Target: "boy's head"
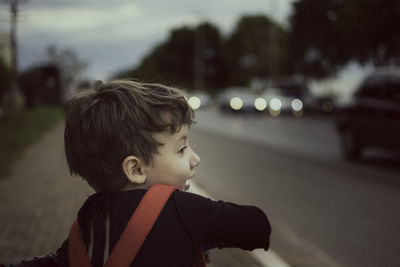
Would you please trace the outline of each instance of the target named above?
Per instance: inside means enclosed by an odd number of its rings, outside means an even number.
[[[64,137],[67,162],[71,173],[82,177],[97,191],[120,191],[130,185],[146,188],[156,183],[164,183],[178,186],[185,190],[183,183],[194,174],[194,167],[198,165],[200,159],[190,148],[188,144],[188,126],[193,123],[194,113],[188,104],[182,92],[176,89],[157,84],[146,84],[125,80],[105,84],[97,83],[94,89],[84,90],[69,101],[66,107],[66,123]]]

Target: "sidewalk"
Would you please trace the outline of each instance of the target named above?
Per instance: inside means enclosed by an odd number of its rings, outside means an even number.
[[[59,123],[53,128],[40,140],[28,148],[13,168],[11,177],[0,181],[0,230],[0,263],[12,263],[26,258],[55,252],[66,238],[70,227],[76,216],[76,213],[83,202],[93,191],[79,178],[69,176],[64,154],[63,143],[63,123]],[[259,267],[266,266],[261,264],[247,252],[239,249],[228,249],[220,250],[212,250],[211,257],[212,263],[207,266],[216,267],[237,267],[241,266],[252,267]]]
[[[59,123],[34,144],[29,146],[18,162],[13,166],[11,177],[0,181],[0,259],[0,263],[10,263],[34,256],[55,252],[66,238],[70,227],[75,218],[78,209],[84,200],[92,191],[81,179],[69,176],[63,149],[63,123]]]

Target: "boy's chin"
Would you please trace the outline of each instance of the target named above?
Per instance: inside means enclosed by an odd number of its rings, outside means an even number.
[[[187,180],[184,185],[183,190],[184,191],[185,191],[189,190],[190,186],[190,184],[188,180]]]

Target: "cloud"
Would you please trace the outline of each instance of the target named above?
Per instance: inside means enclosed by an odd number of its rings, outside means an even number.
[[[36,0],[20,6],[21,16],[21,21],[18,25],[18,38],[20,50],[19,62],[22,67],[44,59],[46,47],[51,44],[55,45],[61,49],[66,47],[74,49],[82,58],[90,62],[89,73],[95,75],[99,72],[110,73],[124,66],[137,64],[142,57],[158,43],[166,38],[171,29],[184,25],[192,25],[205,20],[215,23],[225,35],[230,32],[241,15],[246,14],[272,14],[275,19],[282,20],[288,12],[288,5],[294,0],[250,0],[246,1],[238,0],[221,0],[217,1],[205,0],[193,0],[189,1],[177,0],[155,0],[139,1],[117,0],[88,0],[84,1],[72,0],[66,1]]]
[[[138,20],[141,14],[140,10],[136,5],[127,3],[119,6],[114,6],[110,9],[103,6],[91,7],[75,7],[57,8],[53,7],[43,8],[36,8],[27,12],[27,19],[28,23],[21,25],[21,34],[28,33],[44,32],[55,33],[53,32],[68,33],[85,32],[90,34],[91,31],[96,31],[100,29],[108,28],[112,25],[116,25],[127,22]]]

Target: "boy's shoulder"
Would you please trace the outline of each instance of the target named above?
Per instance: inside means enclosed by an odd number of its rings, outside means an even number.
[[[177,209],[180,214],[188,217],[192,216],[198,218],[198,217],[209,216],[214,213],[218,213],[221,209],[223,205],[223,201],[215,201],[209,198],[194,193],[177,190],[175,190],[171,195],[166,205],[173,209]],[[113,207],[119,209],[125,207],[124,210],[128,209],[134,211],[142,198],[146,194],[147,190],[142,189],[138,190],[135,190],[118,193],[116,196],[115,201]]]
[[[181,209],[195,210],[197,209],[198,211],[214,207],[219,205],[223,201],[215,201],[211,199],[195,193],[182,191],[176,189],[171,195],[167,203],[173,204],[173,201]],[[136,206],[147,192],[147,190],[143,189],[139,189],[137,190],[133,190],[129,191],[121,192],[117,194],[115,200],[120,203],[121,202]]]
[[[215,201],[209,198],[195,193],[176,190],[173,194],[172,197],[176,198],[178,201],[184,203],[192,205],[209,205],[213,206],[218,204],[222,202],[223,201]]]
[[[138,205],[143,197],[147,191],[146,189],[134,189],[136,190],[123,191],[115,193],[98,192],[88,197],[82,207],[86,209],[90,208],[99,207],[106,205],[111,205],[115,206],[120,207],[128,206],[134,208]],[[203,208],[212,207],[217,205],[223,201],[215,201],[209,198],[194,193],[175,190],[171,195],[168,202],[174,200],[180,207],[185,208]]]
[[[175,190],[171,195],[162,212],[166,218],[173,218],[177,216],[183,220],[190,228],[199,227],[200,221],[205,226],[210,224],[215,221],[224,210],[224,202],[220,201],[215,201],[197,194]],[[111,215],[116,224],[123,227],[135,211],[144,195],[146,194],[147,190],[143,189],[132,190],[109,194],[104,192],[94,194],[88,198],[79,211],[78,216],[81,225],[85,225],[85,221],[97,214],[104,214],[111,210]]]
[[[192,192],[186,191],[175,190],[174,192],[174,196],[181,198],[188,199],[195,201],[214,201],[209,198]]]

